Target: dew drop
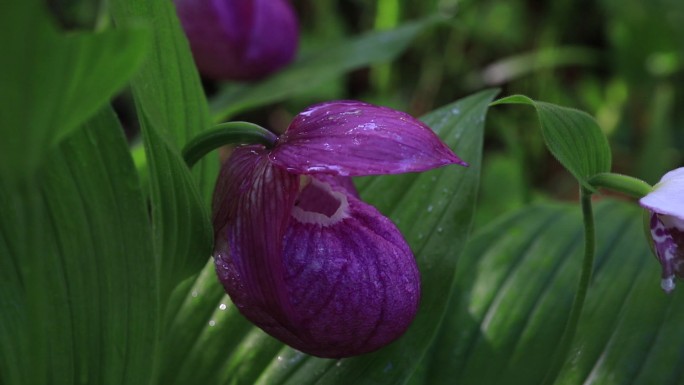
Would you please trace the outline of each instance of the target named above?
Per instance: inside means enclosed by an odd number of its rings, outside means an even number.
[[[211,327],[215,326],[216,322],[214,320],[210,320],[209,322],[209,326]]]
[[[433,210],[433,206],[431,205],[430,204],[427,208],[427,212],[432,212]]]
[[[226,310],[227,307],[226,304],[221,303],[219,307],[220,310]]]
[[[198,291],[194,290],[193,290],[191,294],[193,298],[194,296],[195,298],[198,297],[198,293],[199,295]]]

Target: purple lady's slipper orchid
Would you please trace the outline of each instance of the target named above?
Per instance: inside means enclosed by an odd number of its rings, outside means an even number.
[[[281,68],[291,62],[297,50],[299,33],[297,17],[288,0],[175,0],[178,15],[190,44],[197,67],[202,74],[215,80],[257,80]]]
[[[655,253],[662,266],[662,276],[661,287],[666,292],[672,292],[675,287],[674,277],[684,278],[684,167],[666,173],[654,187],[653,191],[642,198],[639,203],[650,211],[650,229]]]
[[[272,149],[257,145],[238,147],[223,166],[214,193],[213,220],[215,232],[214,256],[218,276],[233,301],[244,316],[271,335],[301,351],[321,357],[339,358],[373,351],[393,341],[405,331],[416,314],[420,295],[419,273],[411,250],[394,224],[371,206],[360,200],[349,176],[418,172],[454,163],[465,165],[426,125],[404,113],[356,101],[337,101],[312,106],[297,116]]]

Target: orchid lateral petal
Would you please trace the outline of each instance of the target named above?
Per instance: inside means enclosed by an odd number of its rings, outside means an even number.
[[[671,216],[676,218],[684,223],[684,168],[679,168],[665,174],[654,188],[652,192],[640,199],[640,204],[654,212]]]
[[[297,115],[287,130],[280,138],[270,156],[273,162],[291,172],[299,174],[314,174],[321,173],[346,176],[389,174],[424,171],[449,164],[458,164],[465,165],[437,136],[427,125],[405,113],[391,109],[357,101],[336,101],[314,105]]]
[[[284,239],[284,261],[287,289],[292,305],[292,316],[297,318],[296,327],[293,331],[297,338],[285,338],[272,333],[295,348],[316,356],[337,358],[366,353],[377,349],[399,337],[407,328],[416,314],[420,295],[420,279],[416,263],[412,253],[396,226],[374,208],[352,196],[345,195],[339,203],[346,212],[331,222],[300,221],[294,215]],[[308,195],[305,188],[300,196],[303,201]],[[333,186],[339,192],[345,192],[338,186]],[[321,183],[314,178],[314,183]]]
[[[263,146],[247,146],[237,148],[222,168],[214,195],[214,218],[215,240],[214,257],[218,276],[233,301],[246,317],[263,328],[277,327],[288,322],[289,302],[284,286],[284,268],[282,264],[283,239],[299,186],[299,177],[288,173],[270,163]]]

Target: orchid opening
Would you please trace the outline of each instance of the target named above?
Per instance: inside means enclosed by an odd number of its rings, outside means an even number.
[[[418,172],[450,164],[466,165],[424,124],[405,113],[356,101],[338,101],[315,105],[300,113],[272,148],[252,144],[237,148],[222,168],[214,194],[213,219],[215,234],[214,256],[218,277],[242,314],[266,332],[297,349],[316,356],[338,358],[370,352],[390,343],[406,330],[417,312],[420,295],[419,272],[412,252],[396,226],[373,207],[360,199],[349,176]]]
[[[665,174],[654,187],[652,192],[643,197],[640,201],[641,205],[650,210],[650,231],[653,241],[653,248],[658,259],[662,266],[662,276],[661,287],[668,293],[673,291],[675,287],[675,278],[684,278],[684,168],[679,168]]]

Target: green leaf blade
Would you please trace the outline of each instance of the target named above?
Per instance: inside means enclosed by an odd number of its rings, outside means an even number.
[[[113,18],[117,24],[130,24],[142,21],[149,24],[153,33],[150,53],[131,83],[139,108],[157,129],[158,135],[166,141],[169,151],[180,158],[180,151],[184,145],[202,131],[208,129],[212,126],[205,95],[186,39],[176,15],[173,2],[158,0],[140,2],[132,0],[114,0],[111,5]],[[209,154],[195,166],[192,173],[199,187],[200,194],[205,201],[209,201],[218,170],[218,158],[216,154]]]
[[[152,50],[131,85],[133,90],[145,146],[146,157],[149,170],[154,236],[154,248],[159,264],[163,298],[167,298],[177,284],[200,270],[210,256],[213,235],[206,206],[212,191],[219,165],[216,154],[208,155],[194,167],[191,173],[182,159],[181,148],[200,131],[210,128],[210,122],[206,100],[188,45],[175,12],[175,7],[172,2],[160,0],[142,2],[136,1],[118,0],[112,2],[112,13],[115,21],[120,25],[143,20],[152,26]]]
[[[546,376],[557,377],[555,384],[631,384],[676,383],[681,379],[684,356],[679,347],[684,339],[681,329],[683,295],[666,296],[659,288],[659,269],[643,236],[640,210],[621,202],[603,201],[597,205],[597,256],[594,276],[572,348],[559,373],[547,373],[571,306],[582,257],[581,243],[574,239],[583,232],[579,211],[568,205],[534,205],[512,214],[476,234],[464,253],[446,318],[420,378],[415,378],[413,383],[538,384]]]
[[[152,220],[154,224],[154,247],[159,269],[163,295],[165,299],[180,282],[199,271],[211,255],[213,234],[208,212],[190,172],[181,157],[172,148],[142,111],[142,129],[145,134],[144,141],[146,152],[149,156],[148,164],[150,168],[150,197],[152,204]]]
[[[2,361],[14,354],[26,354],[14,361],[15,369],[0,374],[3,383],[68,384],[85,382],[106,384],[147,383],[152,378],[153,360],[157,345],[158,319],[158,284],[150,237],[151,231],[137,176],[121,129],[112,111],[104,110],[47,155],[46,166],[40,170],[40,183],[28,184],[23,192],[10,185],[0,185],[2,211],[16,213],[0,220],[2,239],[14,262],[12,291],[2,291],[1,308],[11,304],[13,312],[0,311],[0,325],[7,325],[12,333],[3,334]]]
[[[44,159],[49,149],[76,129],[106,104],[136,71],[147,52],[149,40],[149,30],[139,27],[94,33],[83,32],[71,35],[61,35],[52,24],[43,5],[34,0],[19,2],[5,2],[0,10],[0,23],[3,29],[0,38],[3,54],[0,58],[0,67],[4,69],[0,74],[0,104],[4,105],[0,113],[0,135],[4,138],[0,159],[0,174],[9,178],[30,178]]]
[[[538,115],[544,140],[549,150],[568,171],[584,186],[593,191],[593,187],[588,184],[587,180],[597,174],[609,172],[611,167],[611,150],[607,139],[593,117],[581,111],[548,103],[535,101],[523,95],[513,95],[496,101],[491,105],[508,104],[524,104],[534,107]]]

